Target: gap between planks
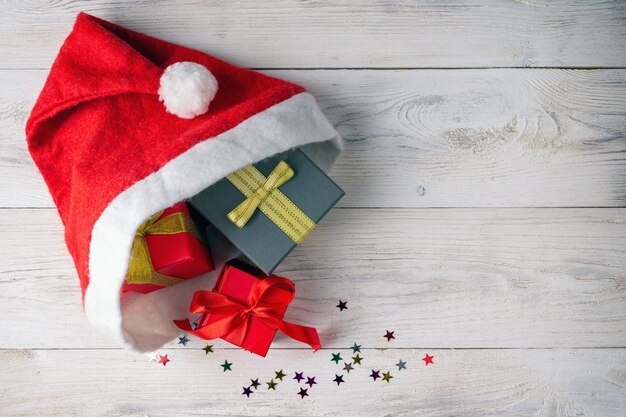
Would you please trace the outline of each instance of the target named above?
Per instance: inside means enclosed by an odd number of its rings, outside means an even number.
[[[574,346],[544,347],[482,347],[478,346],[474,347],[460,348],[428,346],[396,347],[382,348],[384,347],[361,347],[360,351],[406,351],[417,350],[424,351],[428,350],[449,351],[505,351],[509,350],[514,351],[526,351],[535,350],[540,351],[563,350],[579,351],[590,350],[600,350],[605,349],[609,350],[626,349],[626,345],[622,346],[577,347]],[[36,347],[2,348],[0,346],[0,351],[109,351],[128,351],[128,349],[117,347]],[[170,351],[192,351],[201,350],[202,346],[190,347],[177,347],[169,344],[157,350]],[[294,351],[311,352],[311,348],[287,347],[271,347],[269,351]],[[351,347],[338,346],[336,347],[322,347],[317,351],[335,352],[339,350],[350,350]],[[213,347],[217,351],[233,351],[240,352],[242,349],[238,347],[229,347],[224,346],[217,348]],[[209,340],[193,339],[198,342],[203,343],[207,342],[214,343],[214,340]]]
[[[264,71],[417,71],[424,70],[428,71],[432,70],[451,71],[476,70],[512,70],[516,69],[531,70],[563,70],[584,71],[607,70],[621,70],[626,69],[626,66],[582,67],[565,67],[551,66],[541,67],[539,66],[525,67],[503,66],[501,67],[496,66],[492,67],[353,67],[283,67],[247,67],[246,69],[263,72]],[[51,67],[36,67],[22,68],[0,67],[0,71],[50,71]]]

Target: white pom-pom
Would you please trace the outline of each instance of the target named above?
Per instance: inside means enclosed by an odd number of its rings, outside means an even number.
[[[168,112],[184,119],[191,119],[208,111],[209,105],[215,96],[217,91],[218,85],[217,80],[207,68],[197,63],[191,62],[177,62],[167,67],[160,78],[160,86],[158,92],[160,101],[163,102]]]

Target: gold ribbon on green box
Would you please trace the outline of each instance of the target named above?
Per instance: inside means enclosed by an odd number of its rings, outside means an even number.
[[[228,181],[246,196],[246,199],[227,215],[228,219],[239,228],[243,228],[253,215],[257,208],[262,212],[288,236],[298,245],[315,226],[315,222],[308,217],[300,208],[280,191],[279,187],[291,179],[294,175],[293,169],[284,161],[280,161],[267,178],[254,166],[250,165],[234,173],[227,176]]]
[[[146,239],[146,235],[166,235],[182,233],[190,233],[200,240],[202,240],[192,220],[185,213],[179,212],[173,213],[159,220],[164,211],[160,211],[139,227],[134,238],[131,254],[131,258],[127,274],[127,282],[130,284],[145,284],[149,283],[161,286],[170,286],[183,281],[183,279],[162,274],[156,271],[152,263]]]

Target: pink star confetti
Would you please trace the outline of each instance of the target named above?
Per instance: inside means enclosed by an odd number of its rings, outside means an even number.
[[[421,360],[425,361],[425,366],[427,366],[429,364],[434,364],[433,360],[434,356],[429,356],[427,353],[424,358]]]

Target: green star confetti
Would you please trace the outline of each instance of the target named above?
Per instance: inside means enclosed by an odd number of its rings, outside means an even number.
[[[233,363],[229,363],[226,359],[224,363],[225,364],[223,364],[219,366],[223,367],[223,372],[230,371],[232,371],[231,365],[232,367]]]

